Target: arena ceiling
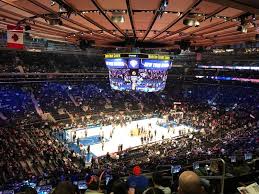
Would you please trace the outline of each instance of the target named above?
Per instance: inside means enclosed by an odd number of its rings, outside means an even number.
[[[138,45],[146,47],[172,47],[181,40],[189,40],[192,45],[199,46],[226,45],[250,41],[255,41],[256,37],[259,11],[259,0],[155,0],[57,0],[53,1],[49,0],[0,0],[0,29],[6,30],[6,24],[18,24],[31,27],[30,34],[34,37],[41,37],[56,40],[74,42],[82,39],[94,41],[96,46],[105,47],[122,47],[132,45],[136,39]],[[236,30],[241,25],[240,16],[248,13],[255,14],[254,16],[246,18],[246,22],[252,21],[255,25],[249,26],[246,33]],[[200,25],[197,27],[184,25],[183,22],[186,18],[195,20]],[[53,25],[53,18],[58,21],[60,25]],[[116,19],[122,19],[123,17],[124,22],[115,22]]]

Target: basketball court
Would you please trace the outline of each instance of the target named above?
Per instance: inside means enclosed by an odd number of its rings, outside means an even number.
[[[70,148],[71,146],[74,150],[77,146],[78,151],[77,141],[73,142],[72,138],[74,133],[76,132],[76,138],[79,138],[80,149],[87,149],[87,146],[90,145],[90,151],[93,155],[98,157],[107,154],[107,152],[111,153],[118,152],[118,148],[122,143],[123,147],[123,150],[134,147],[142,145],[141,136],[145,136],[146,133],[142,133],[141,135],[138,135],[138,128],[143,128],[145,132],[151,131],[153,137],[151,141],[149,138],[149,143],[161,140],[164,136],[164,139],[176,137],[183,133],[188,133],[194,130],[190,127],[182,125],[174,125],[170,127],[166,125],[163,119],[156,118],[146,119],[129,122],[124,126],[117,126],[113,128],[112,125],[100,127],[88,128],[89,129],[84,128],[74,129],[67,131],[67,139],[70,143]],[[102,148],[101,136],[104,136],[104,145],[102,150]],[[85,137],[86,130],[87,130],[87,137]],[[114,131],[111,138],[112,129]],[[144,144],[148,142],[146,141]]]

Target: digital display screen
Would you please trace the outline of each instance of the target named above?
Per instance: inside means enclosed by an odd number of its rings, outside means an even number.
[[[106,185],[108,185],[109,181],[112,180],[112,176],[106,176],[105,181]]]
[[[32,182],[31,182],[27,180],[28,181],[23,181],[22,186],[27,186],[32,188],[36,188],[36,183]]]
[[[196,76],[198,75],[194,76],[199,79],[211,79],[223,81],[235,81],[248,82],[255,83],[259,83],[259,79],[242,78],[233,77],[219,76]]]
[[[112,89],[122,91],[132,91],[130,90],[145,92],[155,92],[164,90],[166,85],[167,75],[167,70],[171,68],[171,64],[170,57],[166,56],[167,55],[147,54],[106,54],[105,59],[106,65],[109,70],[110,85]],[[117,58],[120,56],[126,58]]]
[[[128,59],[128,68],[131,69],[138,69],[140,64],[140,60],[135,58],[131,59]]]
[[[193,162],[193,170],[195,170],[199,169],[199,163],[195,162],[194,164]]]
[[[131,58],[133,57],[143,59],[152,59],[165,60],[169,60],[172,58],[168,55],[153,54],[137,53],[108,53],[103,56],[106,58]]]
[[[166,60],[165,61],[163,60],[157,60],[143,59],[140,65],[140,68],[145,69],[164,69],[166,70],[170,68],[170,61]]]
[[[171,68],[171,62],[168,60],[158,60],[148,59],[130,58],[127,59],[123,58],[119,58],[117,59],[105,59],[105,63],[108,69],[144,69],[163,70],[167,70]]]
[[[172,165],[171,168],[171,174],[179,173],[181,169],[181,165]]]
[[[47,194],[51,193],[52,189],[52,186],[51,185],[47,185],[45,186],[41,186],[36,188],[38,194]]]
[[[157,70],[140,69],[136,70],[128,69],[113,69],[109,71],[109,75],[111,88],[116,90],[125,91],[133,90],[147,92],[153,92],[160,91],[164,89],[166,85],[167,75],[167,71]]]
[[[251,160],[252,158],[252,153],[247,153],[243,156],[245,156],[245,160]]]
[[[84,180],[80,181],[78,181],[78,189],[81,190],[86,190],[87,188],[86,181]]]
[[[105,62],[108,69],[119,68],[127,68],[127,60],[125,59],[120,58],[116,59],[105,59]]]

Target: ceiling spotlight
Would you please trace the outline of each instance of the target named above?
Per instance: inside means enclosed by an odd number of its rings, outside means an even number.
[[[237,31],[239,31],[243,33],[247,33],[247,29],[246,26],[241,25],[243,26],[238,26]]]
[[[51,6],[53,6],[57,3],[55,1],[51,0],[50,3]]]
[[[169,36],[170,34],[170,32],[167,32],[166,35]]]
[[[84,32],[81,32],[81,35],[84,35]]]
[[[140,34],[142,34],[142,31],[140,31]]]
[[[194,22],[194,26],[197,27],[199,27],[200,23],[198,20],[195,20]]]
[[[90,31],[90,35],[93,35],[92,31],[91,33]]]
[[[183,24],[190,27],[194,26],[194,22],[195,23],[193,19],[187,19],[187,18],[183,20]]]
[[[113,35],[117,34],[116,33],[115,29],[113,32]]]
[[[125,21],[125,20],[124,16],[117,13],[114,13],[111,18],[111,20],[115,23],[124,23]]]
[[[100,34],[103,34],[103,30],[102,31],[101,29]]]
[[[180,16],[182,14],[179,12],[178,11],[177,16]]]
[[[245,27],[242,27],[242,33],[247,33],[248,31],[249,30]]]
[[[164,0],[163,3],[163,7],[167,7],[168,5],[168,0]]]
[[[186,18],[183,20],[183,24],[190,27],[194,26],[197,27],[201,24],[200,23],[197,19],[187,18]]]
[[[67,10],[63,7],[65,6],[60,5],[59,8],[59,12],[66,12]]]

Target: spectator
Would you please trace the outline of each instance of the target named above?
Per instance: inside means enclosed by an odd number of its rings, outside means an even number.
[[[113,184],[112,189],[112,193],[115,194],[128,194],[128,187],[126,183],[121,180],[116,180]]]
[[[162,186],[164,181],[164,179],[162,173],[158,172],[154,172],[152,175],[152,179],[154,186],[154,188],[158,188],[162,190],[164,193],[165,194],[171,194],[171,189],[168,187],[164,187]],[[145,193],[147,192],[146,190]]]
[[[141,193],[148,187],[148,180],[145,176],[141,175],[141,168],[139,166],[135,166],[133,169],[133,175],[128,178],[127,183],[130,188],[135,188],[135,192],[136,194]]]
[[[179,194],[202,194],[204,192],[204,188],[201,185],[201,181],[198,175],[191,171],[186,171],[182,173],[179,178],[179,185],[178,190]]]
[[[77,190],[73,184],[69,182],[65,181],[66,182],[60,182],[57,186],[53,192],[53,194],[76,194],[78,193]]]
[[[22,194],[37,194],[37,191],[33,188],[29,187],[25,189],[23,193],[22,191]]]

